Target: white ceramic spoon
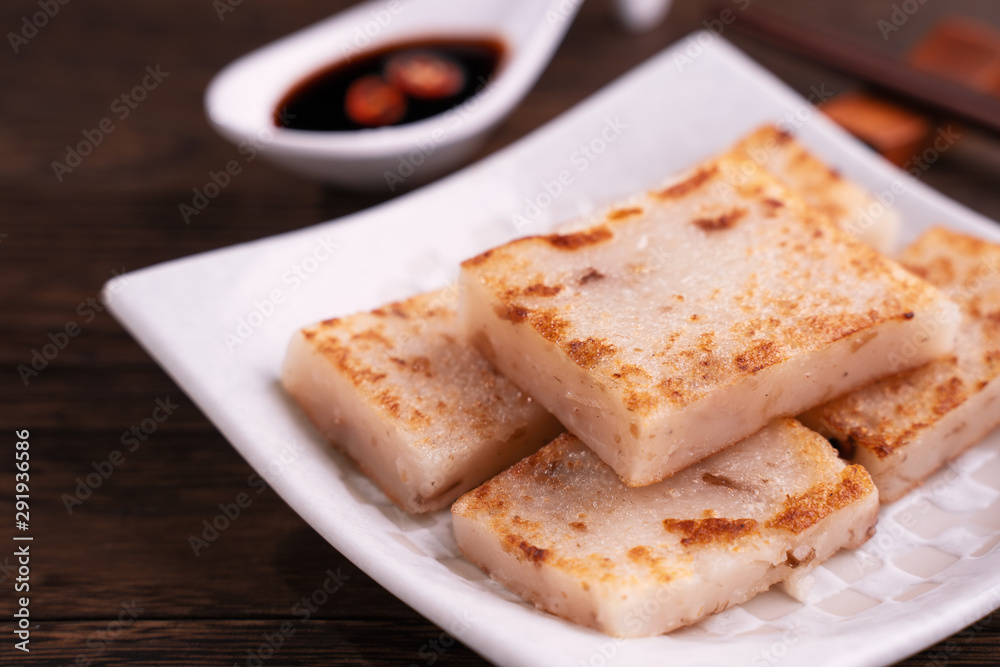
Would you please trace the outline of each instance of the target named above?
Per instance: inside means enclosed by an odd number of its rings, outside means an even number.
[[[493,127],[517,105],[547,65],[583,0],[376,0],[355,7],[248,54],[226,67],[211,82],[204,98],[208,116],[214,128],[248,154],[253,151],[287,169],[310,178],[351,188],[382,191],[408,188],[434,178],[468,159]],[[465,38],[498,38],[507,46],[505,56],[492,82],[477,95],[451,111],[414,123],[368,130],[336,132],[311,132],[277,127],[273,120],[277,105],[296,83],[325,67],[387,44],[448,37]]]

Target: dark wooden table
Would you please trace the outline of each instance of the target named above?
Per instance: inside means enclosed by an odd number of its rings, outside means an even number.
[[[181,391],[96,301],[101,285],[115,273],[301,227],[374,205],[386,198],[327,191],[255,161],[190,225],[184,225],[177,208],[233,155],[233,148],[209,130],[202,109],[202,94],[212,74],[238,55],[326,16],[349,3],[296,0],[179,0],[151,3],[9,0],[0,7],[0,26],[8,36],[0,66],[0,323],[2,452],[0,506],[5,544],[12,544],[15,429],[31,431],[30,655],[14,649],[14,549],[0,549],[0,663],[5,664],[112,665],[481,664],[480,658],[385,591],[319,537],[270,490],[251,494],[252,502],[220,537],[195,556],[188,540],[226,503],[247,489],[251,470]],[[517,112],[501,127],[482,154],[494,151],[549,120],[696,27],[713,11],[709,2],[680,1],[666,24],[645,35],[630,35],[616,28],[608,2],[587,2],[547,72]],[[881,44],[877,21],[893,12],[889,0],[811,3],[753,0]],[[1000,623],[989,617],[975,628],[902,663],[908,665],[1000,665]],[[944,159],[932,166],[924,180],[993,219],[1000,219],[996,176]],[[730,38],[802,92],[819,83],[840,91],[855,83],[726,28]],[[897,51],[907,48],[944,9],[928,2],[884,45]],[[301,623],[301,600],[323,586],[331,571],[342,580],[338,593]],[[25,384],[17,368],[50,343],[56,355]],[[84,477],[96,470],[111,471],[81,503],[67,503]],[[120,99],[146,78],[148,67],[160,72],[158,83],[135,104]],[[66,151],[88,137],[101,139],[74,167]],[[997,4],[983,1],[964,5],[1000,24]],[[151,421],[158,403],[175,405],[163,423]],[[114,131],[95,134],[103,118],[112,118]],[[281,649],[268,656],[267,637]],[[292,619],[294,635],[281,630]],[[115,449],[124,459],[107,462]]]

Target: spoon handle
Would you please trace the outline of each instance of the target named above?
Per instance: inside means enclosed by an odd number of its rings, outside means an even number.
[[[628,30],[635,32],[642,32],[653,29],[661,22],[668,12],[672,4],[672,0],[615,0],[619,19]]]

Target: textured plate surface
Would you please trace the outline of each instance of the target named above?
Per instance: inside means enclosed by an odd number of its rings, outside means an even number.
[[[493,583],[457,553],[447,511],[415,518],[396,510],[354,467],[330,450],[281,391],[277,380],[288,340],[298,327],[448,284],[457,274],[457,262],[518,235],[547,231],[555,222],[593,211],[715,153],[765,121],[780,122],[820,156],[902,211],[905,243],[934,222],[1000,242],[1000,228],[888,165],[820,116],[809,104],[719,37],[698,32],[644,64],[561,117],[499,153],[430,187],[337,221],[144,269],[116,279],[106,287],[112,312],[200,406],[248,462],[321,535],[391,592],[490,660],[504,665],[840,665],[852,667],[890,663],[947,637],[1000,605],[1000,433],[996,432],[901,501],[882,508],[877,535],[861,549],[841,553],[817,570],[815,587],[804,605],[774,591],[666,637],[618,641],[541,613]]]

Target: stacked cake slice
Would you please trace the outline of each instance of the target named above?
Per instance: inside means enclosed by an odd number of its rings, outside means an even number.
[[[858,547],[873,533],[878,509],[877,492],[861,466],[844,466],[826,440],[791,419],[778,420],[740,443],[661,482],[640,488],[627,487],[594,453],[568,433],[459,500],[452,508],[457,541],[469,558],[511,590],[556,615],[616,636],[649,636],[663,633],[744,601],[796,572],[821,562],[843,547]]]
[[[898,212],[882,203],[862,188],[811,154],[787,132],[768,124],[739,141],[730,154],[741,161],[741,168],[750,170],[763,169],[782,181],[818,213],[825,216],[846,231],[883,253],[894,251],[900,224]]]
[[[754,433],[775,417],[794,414],[902,368],[916,366],[946,354],[952,347],[958,313],[944,295],[815,213],[763,169],[748,173],[737,159],[726,157],[706,164],[665,187],[610,213],[601,224],[574,233],[522,238],[462,263],[460,309],[468,336],[502,373],[531,394],[632,486],[651,484]],[[895,358],[892,352],[915,340],[911,356]]]
[[[412,513],[448,507],[457,497],[537,449],[561,432],[560,424],[525,393],[494,370],[486,359],[463,341],[457,326],[453,292],[434,292],[360,314],[329,320],[301,330],[292,340],[285,363],[283,384],[324,436],[354,459],[397,505]]]
[[[900,259],[905,267],[945,291],[962,310],[962,319],[953,354],[908,372],[895,375],[808,412],[803,418],[813,427],[836,440],[848,458],[865,466],[874,478],[883,502],[896,501],[946,462],[980,440],[989,431],[1000,424],[1000,246],[940,228],[931,229],[905,250]],[[908,344],[895,352],[902,358],[912,352]]]

